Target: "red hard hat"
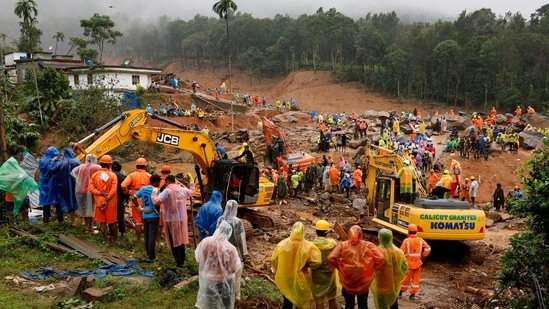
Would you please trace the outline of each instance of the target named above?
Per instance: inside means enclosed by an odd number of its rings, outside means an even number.
[[[141,166],[145,166],[147,165],[147,161],[143,158],[138,158],[135,163],[135,165],[139,166],[143,165]]]
[[[409,224],[408,227],[408,231],[411,232],[417,232],[418,230],[417,225],[413,224]]]
[[[112,164],[113,162],[113,160],[111,156],[109,155],[103,155],[100,159],[100,163]]]

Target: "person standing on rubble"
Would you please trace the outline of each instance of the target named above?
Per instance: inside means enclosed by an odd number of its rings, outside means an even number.
[[[310,270],[319,267],[322,262],[322,256],[320,251],[312,242],[305,240],[305,228],[302,222],[296,222],[293,226],[289,237],[279,242],[273,252],[271,259],[272,270],[274,274],[274,280],[284,299],[283,309],[292,309],[294,305],[298,308],[309,308],[311,291],[310,280]]]
[[[408,270],[408,264],[405,256],[402,250],[397,247],[393,244],[393,236],[392,231],[382,228],[378,233],[379,247],[383,254],[385,261],[377,273],[371,287],[373,294],[374,302],[377,309],[398,309],[398,298],[401,287],[401,281],[405,276]]]
[[[475,206],[475,199],[477,195],[479,187],[479,183],[478,182],[473,175],[470,178],[471,181],[470,192],[471,206]]]
[[[409,299],[413,301],[419,291],[421,272],[421,267],[423,263],[423,259],[427,257],[431,252],[431,248],[426,241],[416,235],[418,230],[417,225],[413,224],[408,224],[408,237],[403,242],[400,248],[405,254],[408,265],[408,272],[402,281],[399,296],[409,288],[411,283],[411,287]]]
[[[331,269],[327,257],[337,245],[337,241],[332,238],[327,237],[330,226],[326,220],[319,220],[315,226],[317,236],[314,239],[313,244],[320,250],[322,258],[322,263],[319,267],[312,270],[312,293],[316,303],[316,309],[324,309],[324,303],[328,303],[328,309],[337,309],[336,299],[341,293],[341,289],[338,284],[337,271]]]
[[[370,286],[376,275],[376,271],[381,268],[384,261],[384,257],[382,251],[374,244],[368,241],[363,240],[363,235],[362,228],[357,225],[353,225],[348,232],[349,240],[339,243],[327,257],[331,270],[337,269],[339,272],[339,280],[342,286],[342,294],[345,300],[345,309],[354,309],[357,302],[358,309],[367,309],[367,302]]]
[[[403,162],[404,166],[400,169],[396,176],[396,178],[400,179],[400,193],[403,198],[405,203],[413,203],[413,182],[416,178],[414,167],[410,166],[410,162],[407,158]]]

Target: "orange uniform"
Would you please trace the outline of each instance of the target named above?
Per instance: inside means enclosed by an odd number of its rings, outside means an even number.
[[[339,183],[340,178],[338,169],[337,169],[334,164],[329,170],[328,173],[329,178],[332,186],[337,186]]]
[[[415,234],[409,234],[408,238],[404,240],[400,248],[405,254],[408,265],[408,271],[401,283],[401,291],[404,292],[410,287],[410,280],[412,283],[410,293],[416,295],[419,291],[422,261],[422,258],[427,257],[430,253],[431,249],[427,242]]]
[[[96,208],[94,218],[96,222],[111,224],[117,222],[117,176],[107,168],[102,168],[91,176],[89,187],[90,192],[93,194]]]
[[[527,113],[529,115],[531,115],[535,113],[534,107],[533,109],[531,106],[528,106]]]
[[[151,175],[143,169],[138,169],[134,172],[129,174],[121,184],[122,190],[126,193],[130,194],[130,198],[142,187],[150,184],[150,179],[149,181]],[[132,207],[132,216],[134,221],[136,225],[142,225],[143,221],[142,214],[140,210],[136,207]],[[141,199],[138,199],[138,203],[141,207],[142,204]]]
[[[515,112],[516,116],[521,116],[522,114],[522,110],[520,106],[517,106],[517,109],[516,107]]]
[[[436,187],[436,183],[439,181],[439,177],[435,174],[434,170],[431,170],[430,173],[428,183],[428,191],[430,192]]]
[[[354,186],[359,189],[361,188],[362,183],[362,179],[363,173],[361,169],[359,168],[357,168],[353,173]]]

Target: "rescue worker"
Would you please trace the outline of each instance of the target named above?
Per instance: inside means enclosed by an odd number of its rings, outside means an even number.
[[[471,202],[470,195],[470,187],[469,178],[465,178],[464,182],[459,186],[460,189],[459,194],[459,198],[463,201]]]
[[[100,159],[100,163],[101,169],[94,173],[91,177],[89,184],[89,191],[93,194],[96,206],[94,218],[96,222],[100,223],[100,229],[104,239],[104,243],[106,247],[110,246],[109,238],[107,230],[107,225],[108,225],[113,244],[117,246],[117,176],[110,170],[113,162],[112,157],[108,155],[103,155]]]
[[[275,275],[274,280],[284,299],[283,309],[292,309],[294,304],[299,309],[309,308],[311,291],[310,280],[310,270],[321,266],[322,262],[322,256],[320,251],[312,242],[305,240],[305,228],[302,222],[296,222],[293,226],[289,237],[279,242],[275,248],[271,260],[272,270]]]
[[[221,204],[223,197],[220,191],[213,190],[210,198],[208,202],[202,205],[199,210],[195,219],[195,225],[199,232],[200,241],[209,236],[212,236],[215,231],[217,224],[218,220],[223,214],[223,210]]]
[[[43,211],[43,222],[47,224],[50,222],[51,212],[51,206],[55,206],[58,220],[62,223],[62,214],[58,202],[58,196],[57,187],[54,181],[54,174],[51,170],[53,160],[60,155],[59,151],[55,147],[51,146],[47,148],[47,149],[43,157],[39,160],[38,167],[40,174],[38,181],[40,193],[39,198],[39,206],[41,206]]]
[[[199,267],[199,289],[197,295],[196,307],[202,309],[220,308],[229,309],[234,308],[235,302],[235,274],[242,264],[238,256],[237,249],[228,241],[232,234],[232,228],[228,222],[221,222],[219,227],[212,236],[207,238],[200,242],[195,251],[195,258]]]
[[[147,260],[151,262],[156,260],[156,250],[157,234],[159,230],[160,207],[157,208],[153,203],[152,197],[158,193],[161,176],[154,174],[156,175],[151,175],[150,180],[151,185],[142,186],[131,199],[133,206],[141,210],[143,218],[145,251],[147,255]],[[140,207],[136,201],[141,198],[143,207]]]
[[[249,147],[248,143],[243,143],[243,145],[238,156],[233,159],[245,163],[249,163],[253,164],[255,163],[254,159],[254,155],[252,151],[249,148]]]
[[[344,176],[342,177],[339,186],[340,184],[340,192],[341,194],[346,193],[346,197],[349,198],[350,194],[350,189],[352,182],[351,178],[349,174],[350,173],[344,173]]]
[[[493,197],[493,204],[497,212],[498,210],[498,213],[503,206],[505,202],[505,198],[503,190],[501,186],[501,183],[497,183],[497,186],[494,192]]]
[[[143,186],[150,185],[150,174],[146,170],[147,161],[143,158],[139,158],[135,161],[136,170],[128,175],[124,180],[121,185],[123,192],[131,197]],[[138,242],[141,242],[143,219],[141,211],[136,207],[132,207],[132,216],[135,226],[136,235]],[[138,205],[142,207],[142,203],[141,199],[138,199]]]
[[[353,187],[356,188],[357,192],[358,190],[359,192],[362,185],[362,180],[363,174],[361,166],[358,166],[353,173]]]
[[[312,270],[312,293],[316,303],[316,309],[324,309],[324,303],[328,303],[328,309],[337,309],[336,299],[342,291],[338,285],[337,271],[331,270],[327,258],[329,254],[337,245],[337,241],[332,238],[328,238],[327,234],[330,228],[329,223],[325,220],[320,220],[315,224],[316,236],[313,243],[321,252],[322,260],[321,266]]]
[[[412,282],[409,297],[411,300],[415,299],[415,295],[419,292],[421,272],[421,267],[423,263],[423,259],[430,255],[431,249],[426,241],[416,235],[418,230],[417,225],[413,224],[408,224],[408,237],[403,242],[400,248],[405,254],[408,265],[408,271],[401,283],[400,295],[410,287],[410,282]]]
[[[401,286],[401,281],[405,276],[408,270],[408,264],[403,251],[393,244],[393,235],[390,230],[383,228],[378,232],[379,248],[382,251],[385,261],[377,273],[375,278],[371,286],[374,302],[377,309],[398,309],[398,297]]]
[[[93,154],[86,155],[86,160],[85,164],[78,166],[71,171],[71,176],[75,178],[75,194],[78,206],[77,214],[82,218],[83,218],[87,235],[93,233],[93,220],[95,208],[95,203],[93,198],[93,194],[89,191],[89,183],[92,175],[97,171],[101,169],[101,166],[97,164],[97,157]]]
[[[515,110],[515,115],[519,118],[520,118],[522,114],[522,110],[520,106],[517,106]]]
[[[297,193],[299,189],[299,185],[301,180],[301,178],[299,174],[296,170],[292,170],[291,181],[292,188],[293,192],[293,197],[297,197]]]
[[[233,200],[227,201],[223,215],[218,219],[216,229],[220,227],[223,222],[227,222],[232,228],[232,232],[228,240],[237,250],[239,258],[241,262],[241,267],[236,271],[235,276],[235,297],[238,301],[241,298],[240,281],[242,275],[245,259],[248,254],[246,236],[244,227],[241,220],[237,216],[237,211],[238,205],[237,201]]]
[[[362,228],[357,225],[353,225],[348,232],[349,240],[339,243],[328,256],[328,261],[330,265],[330,269],[339,271],[339,280],[342,286],[342,294],[345,300],[345,309],[354,309],[357,302],[358,309],[367,309],[367,304],[368,294],[370,286],[376,275],[376,271],[381,268],[384,261],[384,257],[382,251],[374,244],[368,241],[363,240],[363,235]]]
[[[74,178],[70,176],[71,171],[82,163],[79,160],[75,159],[76,155],[69,147],[64,149],[63,157],[55,157],[53,161],[50,162],[50,171],[53,175],[54,181],[57,187],[58,197],[58,208],[56,212],[59,222],[62,222],[65,214],[68,213],[71,220],[71,226],[74,227],[77,225],[76,220],[76,211],[78,208],[75,196],[75,182]]]
[[[470,190],[471,206],[475,206],[475,199],[477,195],[478,191],[479,184],[477,180],[476,180],[474,176],[472,176],[470,177],[471,183]]]
[[[123,239],[126,233],[125,222],[125,207],[129,197],[124,193],[121,187],[121,184],[126,177],[126,173],[122,170],[122,166],[119,160],[113,160],[112,170],[117,177],[117,211],[118,231]]]
[[[397,172],[396,178],[400,179],[400,192],[401,198],[403,198],[405,203],[413,203],[412,197],[413,191],[413,181],[416,180],[415,170],[410,165],[410,161],[407,159],[403,161],[404,166]]]
[[[337,191],[338,190],[339,180],[340,182],[339,172],[335,165],[336,164],[332,164],[330,169],[329,169],[327,173],[329,178],[330,186],[331,184],[330,191],[335,190]]]
[[[428,183],[428,192],[431,193],[434,188],[435,188],[438,181],[439,181],[439,177],[436,174],[434,170],[435,169],[430,169],[430,173]]]
[[[311,162],[307,169],[305,173],[304,182],[304,190],[307,194],[312,188],[313,190],[317,177],[317,167],[316,167],[314,162]]]
[[[442,185],[441,181],[438,181],[436,184],[435,188],[432,190],[431,195],[439,199],[443,199],[447,193],[449,193],[450,190],[444,187],[442,187]]]
[[[452,181],[452,176],[451,178],[449,170],[444,170],[443,176],[441,177],[441,181],[442,187],[443,187],[449,190],[447,194],[446,193],[444,198],[448,198],[450,197],[450,193]]]
[[[452,159],[450,167],[450,170],[452,174],[452,178],[450,190],[450,197],[454,197],[458,195],[457,191],[457,187],[460,182],[460,175],[462,171],[461,164],[457,160],[453,159]]]
[[[530,115],[534,114],[535,112],[534,108],[529,105],[527,109],[527,114]]]

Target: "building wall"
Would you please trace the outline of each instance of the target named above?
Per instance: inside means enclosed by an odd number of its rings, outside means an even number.
[[[135,86],[132,76],[139,76],[138,80],[141,87],[148,88],[151,83],[151,76],[147,74],[131,73],[126,73],[106,72],[104,73],[96,74],[92,74],[93,81],[96,85],[100,85],[106,88],[114,88],[132,90],[136,90],[136,84]],[[67,76],[69,81],[69,85],[75,89],[83,89],[89,87],[88,78],[88,73],[69,73]],[[79,84],[76,85],[74,75],[78,75]]]

